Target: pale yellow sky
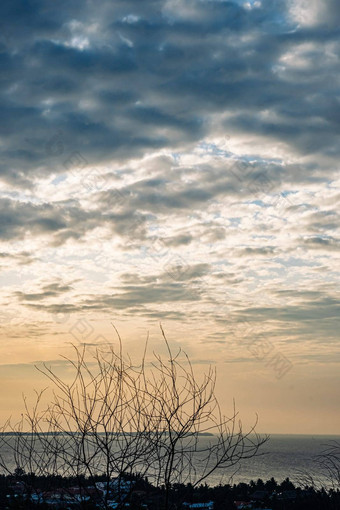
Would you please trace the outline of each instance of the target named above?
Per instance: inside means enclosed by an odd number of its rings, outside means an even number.
[[[258,431],[264,433],[338,434],[340,424],[338,370],[338,363],[328,361],[326,371],[324,363],[313,360],[304,359],[297,350],[291,349],[289,360],[290,364],[268,364],[268,359],[253,358],[246,345],[236,346],[233,337],[221,344],[209,345],[203,341],[202,330],[195,330],[195,324],[182,328],[167,320],[164,325],[174,351],[180,347],[186,350],[193,362],[198,378],[207,371],[210,363],[217,371],[217,382],[216,393],[221,404],[223,412],[227,415],[231,415],[234,398],[244,426],[249,428],[258,416]],[[52,388],[51,384],[34,366],[42,366],[38,360],[43,360],[67,380],[69,372],[60,355],[73,356],[70,341],[75,345],[81,345],[72,334],[58,336],[59,347],[48,340],[40,342],[40,346],[20,343],[16,348],[13,342],[11,351],[2,350],[2,359],[8,363],[1,364],[1,387],[5,390],[0,393],[1,424],[11,415],[13,423],[23,410],[23,394],[33,402],[35,391],[47,387]],[[137,361],[141,356],[146,336],[146,329],[137,325],[133,330],[119,323],[118,328],[122,334],[124,348]],[[102,322],[93,323],[94,331],[101,335],[101,348],[105,347],[105,341],[112,342],[117,347],[117,338],[110,323],[105,330]],[[149,356],[153,350],[164,353],[159,327],[155,324],[149,328]],[[85,320],[73,323],[69,321],[73,331],[85,328]],[[89,356],[95,351],[89,340],[88,344]],[[16,363],[15,359],[22,361]]]

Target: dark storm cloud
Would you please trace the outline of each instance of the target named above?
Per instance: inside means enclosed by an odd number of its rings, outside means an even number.
[[[157,274],[153,274],[149,276],[140,276],[135,273],[125,273],[121,274],[120,279],[125,284],[129,284],[148,285],[157,281],[165,283],[171,283],[171,277],[168,271],[165,270]],[[208,274],[211,269],[211,265],[204,263],[200,263],[196,264],[186,264],[184,273],[181,278],[181,280],[187,280],[185,281],[194,280]]]
[[[176,247],[185,245],[189,245],[193,239],[193,236],[190,234],[181,234],[179,235],[165,239],[164,242],[166,246],[170,246]]]
[[[201,290],[190,286],[190,282],[207,274],[210,268],[209,264],[204,263],[191,265],[187,264],[184,269],[179,275],[177,281],[174,280],[172,271],[165,270],[161,273],[142,277],[134,273],[122,273],[121,278],[123,285],[119,287],[119,292],[109,295],[98,295],[82,301],[81,305],[86,309],[133,309],[135,313],[147,314],[152,313],[156,316],[158,312],[150,312],[150,309],[144,310],[144,305],[180,302],[186,302],[197,301],[201,299]]]
[[[257,248],[247,247],[239,251],[238,256],[246,256],[244,257],[253,256],[273,256],[277,250],[278,249],[274,246],[262,246],[264,247]]]
[[[42,303],[26,302],[23,304],[28,308],[29,308],[35,311],[41,311],[46,312],[54,316],[57,323],[59,317],[64,317],[69,315],[69,314],[78,312],[82,311],[82,307],[73,304],[67,303],[46,304]],[[50,330],[48,334],[51,334]]]
[[[113,235],[118,235],[130,239],[143,239],[145,218],[141,215],[136,215],[133,210],[115,214],[104,214],[98,210],[86,211],[75,201],[64,201],[49,203],[37,204],[6,199],[0,199],[0,240],[7,241],[28,238],[33,238],[37,236],[47,236],[51,245],[60,246],[70,239],[81,240],[89,232],[100,226],[107,225],[111,230]]]
[[[17,291],[13,294],[15,295],[19,301],[43,301],[47,298],[52,298],[57,297],[73,289],[71,286],[63,284],[56,282],[56,283],[45,285],[42,288],[40,292],[32,293],[26,293],[21,291]]]
[[[332,349],[334,362],[334,348],[338,343],[339,320],[340,304],[338,298],[321,291],[305,291],[285,290],[272,292],[278,297],[285,298],[285,302],[278,306],[249,307],[233,312],[228,318],[215,314],[215,319],[218,325],[225,328],[225,334],[228,341],[235,342],[240,344],[258,339],[266,339],[274,345],[280,345],[282,341],[288,346],[293,345],[297,342],[302,344],[302,338],[308,350],[302,352],[303,359],[309,359],[309,352],[312,352],[311,359],[320,348],[328,346]]]
[[[63,202],[56,204],[48,204],[48,203],[37,205],[31,203],[15,201],[8,199],[0,199],[0,238],[3,240],[22,239],[26,237],[40,235],[49,235],[55,244],[60,244],[69,238],[80,238],[86,229],[80,225],[87,225],[87,228],[95,228],[98,220],[98,214],[94,213],[87,213],[73,203],[67,203]]]
[[[203,164],[198,164],[193,167],[180,167],[174,161],[170,169],[165,162],[160,162],[158,172],[165,175],[152,179],[142,179],[119,190],[121,199],[117,202],[117,189],[112,189],[97,193],[97,200],[101,205],[102,210],[110,214],[110,210],[119,207],[129,215],[134,211],[141,211],[155,215],[172,214],[189,210],[204,209],[209,200],[222,199],[226,196],[248,198],[277,190],[286,173],[291,180],[301,181],[307,178],[293,172],[296,168],[282,167],[282,165],[257,161],[250,163],[230,159],[217,162],[213,165]],[[183,244],[188,244],[189,237],[178,237],[172,242]],[[225,234],[220,226],[215,232],[216,239],[222,239]],[[171,244],[171,239],[165,239],[163,242]],[[188,182],[187,175],[192,176]]]
[[[0,57],[5,71],[1,83],[3,154],[1,177],[9,183],[28,187],[36,177],[54,172],[65,172],[64,162],[70,152],[78,149],[90,165],[116,158],[131,158],[148,150],[189,144],[219,130],[262,134],[267,137],[283,140],[300,151],[318,152],[332,157],[338,154],[336,130],[339,126],[340,106],[334,95],[336,70],[332,61],[325,57],[325,43],[337,44],[338,32],[324,28],[339,15],[336,1],[329,1],[327,11],[318,27],[296,29],[289,19],[286,2],[263,1],[260,7],[247,9],[236,2],[191,1],[180,3],[174,8],[164,0],[147,2],[131,1],[99,2],[62,1],[55,5],[41,1],[29,2],[16,1],[3,3],[1,9],[7,35],[2,41]],[[300,52],[300,43],[313,44],[313,49],[301,49],[308,65],[300,69],[290,68],[280,71],[280,59],[286,52]],[[232,114],[223,128],[212,125],[209,120],[213,112]],[[51,155],[47,145],[59,130],[61,134],[60,150]],[[261,109],[272,111],[272,118],[262,119]]]
[[[112,293],[72,297],[72,303],[68,303],[66,294],[73,289],[71,284],[58,281],[48,284],[42,285],[38,291],[32,292],[14,291],[13,295],[21,304],[33,310],[47,312],[53,314],[66,314],[99,310],[112,312],[112,310],[126,310],[137,315],[153,318],[184,319],[186,313],[174,310],[153,310],[148,306],[158,304],[197,301],[201,299],[201,290],[197,288],[191,288],[190,283],[207,274],[210,269],[209,264],[200,264],[186,265],[183,274],[175,281],[172,273],[165,270],[158,274],[147,276],[141,276],[135,273],[122,273],[120,277],[122,284]],[[63,299],[61,303],[49,303],[48,299]]]
[[[328,237],[314,236],[316,237],[312,237],[303,239],[303,243],[306,247],[310,249],[321,250],[323,249],[327,251],[340,251],[340,240],[332,237]]]
[[[340,221],[340,217],[339,213],[335,210],[330,210],[326,211],[322,211],[314,212],[307,217],[307,222],[308,230],[314,233],[329,231],[336,231],[339,227]]]
[[[37,260],[37,258],[33,256],[33,254],[29,252],[22,252],[14,253],[4,252],[0,252],[0,262],[1,264],[1,260],[6,261],[13,261],[17,263],[19,265],[29,265],[33,263],[33,262]]]
[[[119,293],[112,295],[97,295],[93,298],[87,299],[82,302],[83,309],[90,310],[104,310],[127,309],[132,309],[136,306],[152,304],[163,304],[164,302],[171,303],[187,302],[196,301],[200,299],[199,293],[194,289],[189,289],[179,283],[167,282],[169,283],[153,283],[146,286],[132,285],[125,286],[121,288]]]
[[[287,322],[294,321],[315,321],[333,318],[338,322],[340,314],[340,305],[339,301],[331,297],[325,297],[299,306],[291,305],[279,307],[255,307],[245,310],[245,315],[253,321],[260,321],[273,319]]]
[[[33,294],[15,293],[16,297],[23,302],[29,308],[54,314],[66,314],[80,312],[106,311],[110,313],[115,310],[126,310],[137,315],[142,315],[156,318],[165,317],[175,317],[185,316],[181,312],[171,311],[152,311],[148,305],[163,304],[165,301],[169,303],[188,302],[200,300],[200,295],[197,290],[188,288],[180,283],[168,282],[162,282],[156,283],[153,281],[148,284],[134,285],[123,285],[116,294],[97,294],[78,301],[77,304],[64,303],[56,304],[47,304],[43,302],[46,297],[57,297],[57,294],[45,293],[44,292]],[[34,301],[42,301],[38,304]]]
[[[338,28],[340,24],[340,6],[338,0],[325,0],[323,3],[323,10],[321,19],[320,23],[324,25],[328,28]]]

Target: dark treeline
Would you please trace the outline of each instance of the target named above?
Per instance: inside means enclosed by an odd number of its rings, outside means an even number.
[[[195,504],[211,503],[214,510],[236,510],[241,508],[283,510],[338,510],[340,506],[340,491],[317,489],[308,486],[300,487],[293,484],[288,478],[280,483],[273,478],[265,482],[260,479],[248,483],[228,484],[211,487],[206,484],[194,487],[190,484],[175,484],[171,487],[170,494],[169,508],[175,510],[185,509],[189,510],[201,508],[205,510],[209,507],[195,507]],[[90,480],[81,476],[76,477],[48,476],[36,476],[17,469],[14,475],[0,475],[0,510],[47,510],[51,508],[93,510],[101,508],[100,498],[95,489],[107,481],[106,475],[99,475]],[[113,504],[112,508],[135,510],[160,510],[164,509],[165,487],[155,487],[146,480],[137,475],[132,475],[119,480],[121,488],[126,487],[121,490],[118,506]],[[114,492],[118,490],[116,485],[116,490],[112,489],[111,498],[115,497]],[[128,491],[125,484],[130,484]]]

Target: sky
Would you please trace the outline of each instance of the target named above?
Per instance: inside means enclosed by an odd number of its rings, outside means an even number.
[[[269,433],[337,434],[340,430],[339,265],[339,151],[340,97],[339,93],[340,3],[336,0],[231,0],[59,0],[6,0],[1,3],[0,59],[1,63],[0,270],[1,297],[0,320],[0,420],[21,412],[22,394],[47,385],[34,365],[45,362],[67,376],[67,364],[59,357],[71,353],[71,344],[92,349],[117,341],[112,323],[122,336],[125,351],[138,357],[148,333],[152,350],[163,351],[160,322],[173,349],[185,349],[200,375],[212,364],[218,372],[217,394],[227,415],[232,409],[233,397],[246,425],[259,416],[258,431]]]

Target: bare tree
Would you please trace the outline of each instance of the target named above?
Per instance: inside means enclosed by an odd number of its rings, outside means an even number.
[[[42,394],[38,394],[34,406],[30,409],[25,400],[25,411],[20,423],[11,428],[15,434],[13,443],[6,434],[1,436],[2,445],[12,450],[15,466],[23,469],[27,472],[45,475],[59,473],[64,476],[94,480],[99,473],[105,473],[105,486],[101,486],[102,508],[109,508],[113,477],[116,481],[116,500],[122,502],[126,477],[137,473],[142,477],[146,477],[157,487],[163,487],[165,491],[164,507],[169,508],[172,484],[189,482],[197,486],[218,469],[223,474],[228,473],[227,469],[257,454],[260,447],[266,440],[255,433],[255,426],[244,433],[234,405],[232,416],[227,418],[222,415],[215,393],[216,373],[211,367],[200,382],[196,376],[188,356],[180,350],[174,355],[162,330],[167,353],[165,359],[155,352],[148,362],[147,343],[141,361],[137,364],[124,354],[120,337],[118,351],[111,346],[104,350],[99,350],[88,360],[85,346],[81,349],[75,347],[75,359],[65,358],[73,372],[73,380],[68,382],[59,377],[54,370],[46,365],[40,370],[52,383],[53,397],[48,406],[42,406]],[[8,463],[5,458],[0,456],[0,465],[8,471]]]
[[[324,472],[331,486],[335,490],[340,490],[340,441],[333,441],[327,445],[325,450],[318,457],[318,461]]]
[[[260,447],[267,439],[255,433],[255,425],[245,433],[234,406],[232,415],[228,417],[223,416],[215,394],[216,371],[210,367],[202,381],[198,380],[188,356],[180,350],[173,355],[162,328],[162,334],[167,350],[167,360],[155,354],[151,370],[147,371],[143,379],[144,386],[143,391],[145,400],[153,405],[152,412],[145,406],[149,421],[157,435],[157,448],[153,451],[154,459],[153,481],[155,485],[165,485],[165,507],[168,507],[170,490],[173,484],[189,482],[194,486],[199,485],[218,469],[221,473],[221,477],[226,474],[231,475],[228,469],[240,462],[257,454]]]
[[[339,492],[340,490],[340,442],[335,440],[323,445],[324,448],[320,454],[314,456],[311,460],[311,469],[309,472],[303,471],[299,471],[297,475],[297,479],[300,485],[312,488],[319,491],[324,490]]]

